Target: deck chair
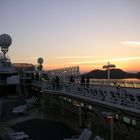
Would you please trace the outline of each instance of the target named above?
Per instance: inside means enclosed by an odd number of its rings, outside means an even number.
[[[29,138],[30,137],[26,134],[24,133],[26,132],[10,132],[9,134],[8,132],[8,137],[12,140],[28,140]]]
[[[90,140],[90,138],[92,134],[92,133],[89,129],[85,128],[82,132],[80,136],[76,138],[73,136],[70,138],[65,138],[62,140]]]

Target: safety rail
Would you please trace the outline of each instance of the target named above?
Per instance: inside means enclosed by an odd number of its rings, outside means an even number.
[[[114,86],[127,87],[140,88],[140,80],[139,79],[133,80],[135,79],[131,79],[125,80],[127,79],[123,80],[122,78],[122,80],[118,79],[108,79],[110,80],[106,79],[91,79],[90,84],[99,85],[107,85]]]
[[[95,102],[96,103],[102,104],[125,110],[137,113],[140,113],[140,88],[122,87],[118,87],[107,85],[95,85],[91,84],[87,85],[88,84],[82,85],[80,83],[76,83],[60,82],[59,85],[56,85],[54,86],[51,81],[33,81],[33,85],[41,87],[41,90],[44,91],[52,91],[52,94],[55,90],[64,94],[74,96],[83,99]]]

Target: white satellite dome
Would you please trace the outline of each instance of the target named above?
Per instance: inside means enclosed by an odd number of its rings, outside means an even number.
[[[0,47],[5,48],[9,48],[9,46],[10,46],[12,42],[12,38],[7,34],[4,34],[0,35]]]
[[[41,64],[43,63],[43,58],[39,57],[38,59],[38,63]]]

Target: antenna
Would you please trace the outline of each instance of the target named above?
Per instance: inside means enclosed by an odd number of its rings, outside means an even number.
[[[39,70],[42,70],[43,58],[41,57],[40,56],[37,60],[37,61],[39,65]]]

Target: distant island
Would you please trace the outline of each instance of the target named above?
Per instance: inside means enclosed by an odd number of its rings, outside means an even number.
[[[140,72],[136,73],[129,73],[124,71],[120,69],[110,69],[110,78],[113,79],[117,79],[132,78],[140,78]],[[107,77],[107,70],[93,70],[85,74],[84,75],[84,76],[88,76],[89,78],[102,79],[106,79]]]

